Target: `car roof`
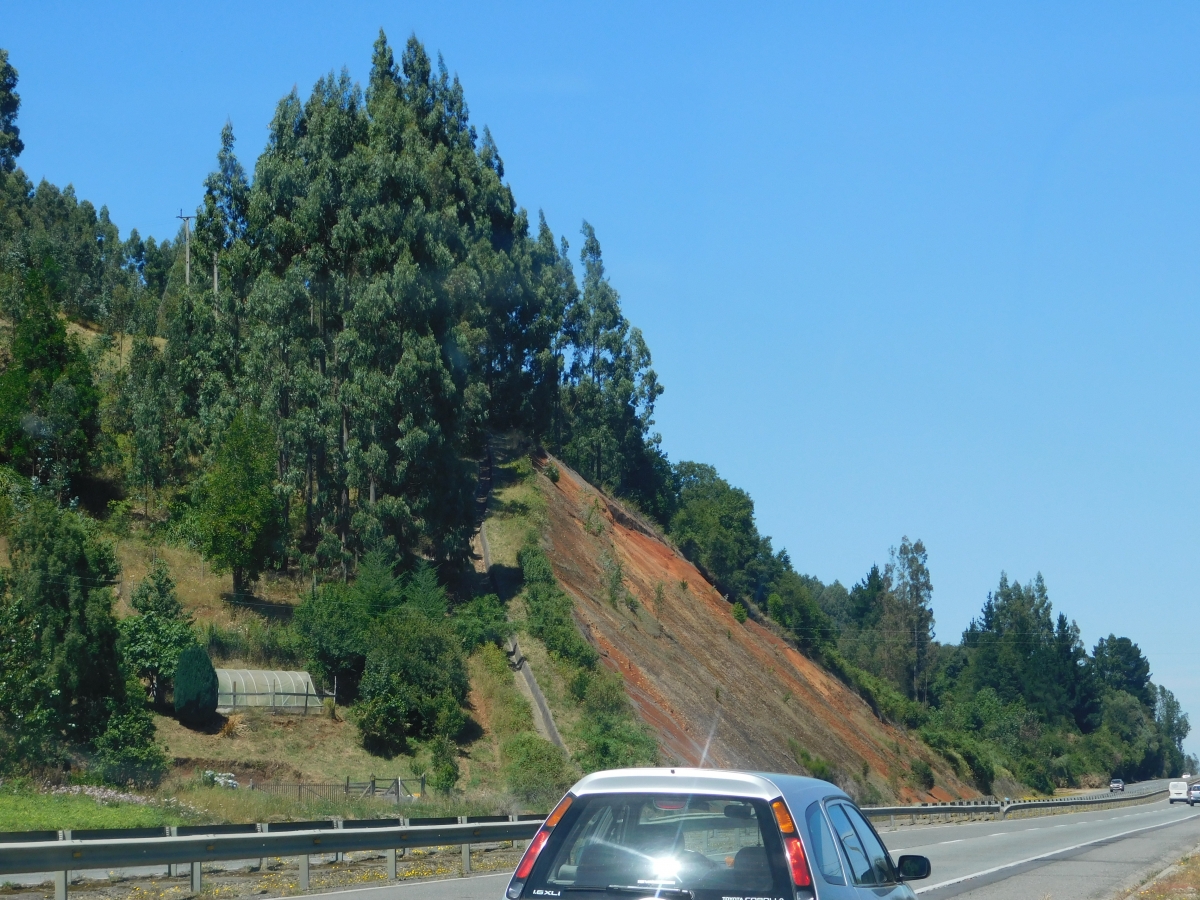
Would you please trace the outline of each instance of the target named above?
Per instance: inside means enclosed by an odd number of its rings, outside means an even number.
[[[843,791],[831,783],[817,779],[794,775],[705,768],[674,767],[670,768],[633,768],[601,771],[585,776],[570,791],[577,796],[611,793],[644,793],[657,792],[691,794],[714,794],[766,800],[772,800],[782,795],[791,803],[805,803],[831,797],[850,799]]]

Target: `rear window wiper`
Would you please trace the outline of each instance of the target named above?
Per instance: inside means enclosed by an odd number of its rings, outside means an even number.
[[[663,898],[663,900],[694,900],[694,894],[691,890],[666,887],[655,887],[647,885],[614,885],[604,887],[596,886],[567,886],[563,890],[567,892],[583,891],[617,893],[636,893],[643,897],[650,897]]]
[[[645,897],[668,898],[678,898],[678,900],[693,900],[694,894],[691,890],[665,887],[655,887],[648,885],[608,885],[605,890],[610,893],[635,893]]]

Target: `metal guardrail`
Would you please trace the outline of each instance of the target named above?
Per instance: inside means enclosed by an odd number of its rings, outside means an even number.
[[[377,850],[387,851],[389,878],[396,879],[396,850],[449,845],[463,846],[464,873],[469,873],[471,844],[530,839],[538,831],[544,816],[496,816],[451,818],[434,824],[406,824],[400,820],[375,820],[370,828],[331,822],[281,823],[250,834],[243,831],[250,826],[199,826],[172,828],[172,836],[165,836],[164,829],[154,829],[160,836],[103,834],[95,836],[62,832],[63,839],[0,843],[0,875],[55,872],[55,900],[66,900],[71,870],[190,864],[192,891],[200,893],[202,865],[209,862],[296,856],[300,861],[300,889],[308,890],[310,855]],[[220,833],[241,828],[243,833]]]
[[[533,838],[545,816],[540,815],[327,821],[86,831],[38,832],[0,834],[0,876],[44,872],[55,872],[55,900],[66,900],[71,870],[190,865],[192,890],[199,894],[204,863],[272,857],[298,857],[300,862],[299,887],[308,890],[310,856],[372,850],[386,852],[389,879],[397,878],[397,850],[448,845],[462,845],[464,875],[470,872],[471,845]],[[918,817],[943,817],[988,815],[1001,820],[1014,812],[1141,802],[1169,793],[1167,787],[1123,795],[1008,802],[972,801],[889,807],[865,807],[862,812],[872,818],[890,817],[894,828],[896,816],[909,816],[914,825]]]
[[[1123,793],[1119,796],[1099,795],[1087,797],[1013,801],[1008,803],[998,801],[984,802],[962,801],[914,806],[878,807],[862,807],[863,813],[870,818],[889,818],[894,828],[896,816],[908,816],[913,825],[919,817],[942,817],[950,821],[956,816],[991,815],[993,819],[1004,820],[1009,814],[1026,810],[1065,809],[1069,808],[1140,802],[1170,793],[1166,787],[1139,792]]]

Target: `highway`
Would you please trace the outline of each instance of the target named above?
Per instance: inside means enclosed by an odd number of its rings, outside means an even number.
[[[1200,844],[1200,812],[1185,805],[1170,806],[1165,800],[1140,806],[1015,820],[915,827],[881,834],[894,858],[905,852],[929,856],[934,874],[927,882],[913,884],[923,900],[959,897],[974,900],[1020,900],[1050,896],[1057,900],[1111,896],[1153,875]],[[345,891],[317,896],[325,900],[499,900],[509,877],[507,873]]]
[[[924,900],[961,896],[973,898],[1046,897],[1054,898],[1107,896],[1149,877],[1200,843],[1200,812],[1185,805],[1170,806],[1165,800],[1142,806],[1008,821],[927,827],[883,836],[892,854],[917,853],[931,858],[933,876],[915,888]]]

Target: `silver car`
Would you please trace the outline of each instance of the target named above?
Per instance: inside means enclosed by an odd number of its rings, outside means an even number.
[[[894,863],[873,827],[844,792],[826,781],[796,776],[706,769],[617,769],[593,774],[580,780],[554,809],[528,847],[509,884],[506,898],[663,898],[667,900],[799,900],[911,900],[916,896],[906,882],[929,877],[930,863],[924,856],[903,856]]]

